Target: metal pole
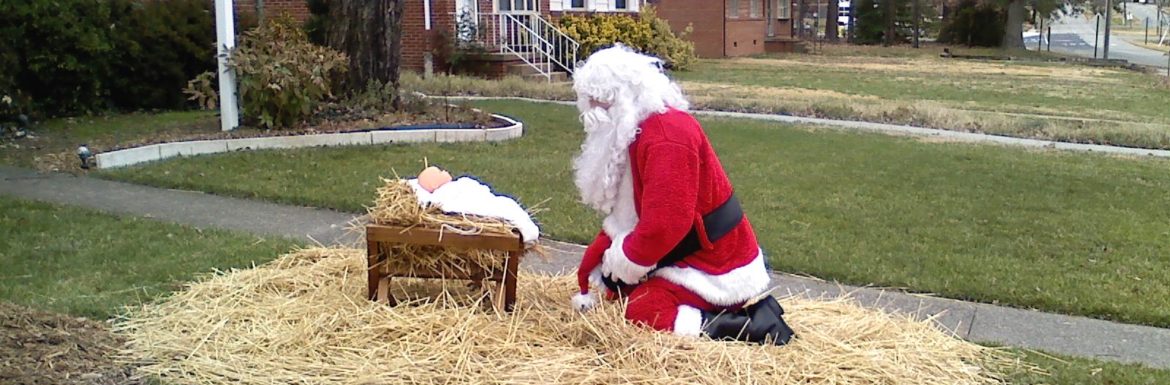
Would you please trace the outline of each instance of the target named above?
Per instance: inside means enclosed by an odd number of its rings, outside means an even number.
[[[1102,52],[1102,58],[1108,60],[1109,58],[1110,39],[1111,25],[1111,18],[1112,0],[1106,0],[1106,8],[1105,23],[1104,38]]]
[[[1042,50],[1044,37],[1043,30],[1043,20],[1042,18],[1038,18],[1038,23],[1039,27],[1037,31],[1039,32],[1038,35],[1038,43],[1037,50],[1038,52]]]
[[[1145,19],[1145,34],[1144,43],[1148,45],[1149,19],[1147,16]]]
[[[1051,25],[1049,25],[1047,29],[1047,43],[1048,41],[1047,47],[1047,49],[1050,53],[1051,49],[1051,41],[1052,43],[1051,34]]]
[[[229,52],[234,47],[235,43],[233,4],[232,0],[216,0],[215,6],[216,14],[217,48],[217,53],[219,77],[219,91],[221,126],[222,131],[230,131],[239,126],[239,115],[237,100],[235,72],[228,67],[227,61]]]
[[[1100,39],[1100,14],[1097,13],[1095,21],[1095,28],[1094,51],[1094,59],[1098,58],[1098,43]]]

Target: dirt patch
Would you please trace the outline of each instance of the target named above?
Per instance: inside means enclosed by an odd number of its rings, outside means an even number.
[[[114,362],[113,355],[124,342],[111,334],[105,324],[92,320],[54,313],[39,311],[0,301],[0,359],[0,383],[16,385],[67,384],[101,385],[112,384],[141,384],[145,383],[130,378],[130,369]]]

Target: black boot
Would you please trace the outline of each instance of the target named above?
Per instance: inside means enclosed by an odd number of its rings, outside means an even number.
[[[785,322],[782,317],[784,311],[777,301],[770,295],[757,302],[737,312],[703,312],[703,332],[712,339],[721,340],[734,340],[759,343],[772,343],[776,345],[785,345],[795,336],[793,331]]]

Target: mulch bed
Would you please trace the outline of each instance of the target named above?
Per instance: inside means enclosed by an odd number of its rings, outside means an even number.
[[[145,382],[130,379],[130,369],[114,362],[113,355],[124,342],[112,334],[104,323],[88,319],[55,313],[40,311],[9,303],[0,302],[0,358],[0,383],[17,385],[48,384],[77,384],[94,385],[117,384],[141,384]]]

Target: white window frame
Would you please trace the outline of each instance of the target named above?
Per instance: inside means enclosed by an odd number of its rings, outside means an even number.
[[[725,6],[727,9],[725,13],[725,17],[729,19],[736,19],[740,18],[739,12],[740,10],[739,0],[725,0]]]
[[[786,20],[792,18],[791,13],[791,0],[774,0],[774,14],[773,18],[779,20]]]
[[[760,19],[765,18],[762,5],[765,4],[760,0],[749,0],[749,4],[750,8],[749,13],[749,18],[756,19]]]

